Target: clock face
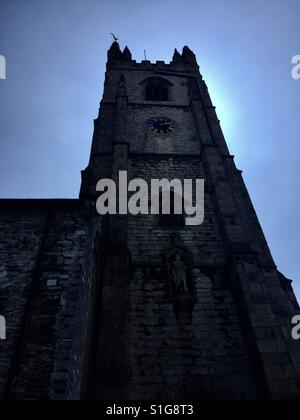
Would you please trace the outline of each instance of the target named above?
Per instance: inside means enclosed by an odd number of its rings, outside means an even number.
[[[168,134],[172,133],[175,129],[176,128],[176,124],[170,119],[165,117],[157,117],[149,119],[146,123],[147,129],[151,132],[155,134]]]

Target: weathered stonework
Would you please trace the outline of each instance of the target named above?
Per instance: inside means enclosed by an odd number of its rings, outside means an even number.
[[[5,262],[5,269],[1,268],[1,276],[0,311],[7,319],[7,341],[0,341],[0,394],[3,399],[49,399],[80,398],[83,364],[83,348],[85,344],[89,309],[94,252],[94,243],[97,230],[97,216],[90,214],[90,209],[78,200],[16,200],[2,200],[0,208],[0,240],[1,256]]]
[[[171,64],[132,61],[130,51],[121,52],[116,42],[109,51],[105,86],[99,116],[96,120],[89,166],[82,173],[82,185],[79,200],[0,200],[0,314],[7,318],[7,341],[0,341],[0,399],[108,399],[115,400],[138,399],[297,399],[300,395],[300,358],[299,343],[291,339],[291,318],[300,311],[291,284],[276,268],[241,175],[228,151],[217,116],[193,53],[186,47],[181,56],[177,51]],[[95,212],[96,184],[100,178],[117,179],[120,170],[126,170],[130,179],[141,178],[149,182],[152,178],[205,179],[205,220],[202,226],[162,227],[157,216],[109,216],[101,219]],[[168,259],[174,250],[182,255],[188,270],[189,291],[184,297],[171,294]],[[168,86],[168,101],[146,101],[147,80],[162,78],[164,86]],[[145,123],[153,117],[170,118],[177,128],[167,135],[149,132]]]

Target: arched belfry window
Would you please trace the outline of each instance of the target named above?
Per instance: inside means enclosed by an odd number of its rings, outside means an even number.
[[[141,83],[145,86],[144,93],[146,102],[147,101],[155,101],[162,102],[169,101],[170,99],[170,88],[172,85],[168,80],[157,77],[156,77],[145,80],[145,81]]]

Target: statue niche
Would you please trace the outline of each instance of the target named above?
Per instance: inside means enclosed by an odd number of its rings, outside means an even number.
[[[167,266],[168,290],[169,297],[173,304],[177,317],[182,319],[191,317],[195,302],[195,294],[192,270],[192,259],[191,255],[184,247],[178,235],[172,237],[173,242],[173,246],[165,255]]]

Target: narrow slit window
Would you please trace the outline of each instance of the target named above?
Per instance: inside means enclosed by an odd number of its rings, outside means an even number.
[[[160,195],[160,210],[159,223],[161,227],[172,228],[181,228],[185,227],[185,216],[184,211],[183,209],[182,214],[175,214],[175,196],[174,191],[171,191],[170,196],[170,214],[162,214],[162,195]],[[182,197],[182,202],[184,202],[183,198]],[[184,206],[181,208],[184,209]]]

